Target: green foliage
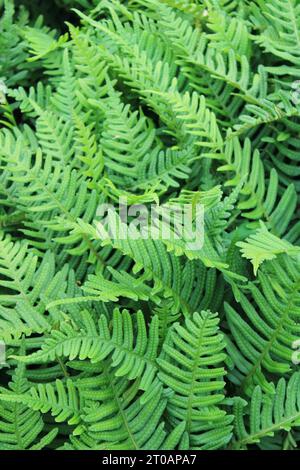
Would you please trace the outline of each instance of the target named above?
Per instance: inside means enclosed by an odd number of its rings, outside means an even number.
[[[45,424],[41,415],[36,406],[34,410],[17,399],[12,399],[13,396],[19,397],[26,396],[30,388],[30,384],[26,377],[26,370],[23,364],[19,364],[16,368],[8,389],[1,387],[0,392],[3,397],[7,396],[7,400],[1,400],[1,417],[0,424],[1,450],[24,450],[28,449],[35,450],[40,450],[49,445],[55,438],[58,432],[58,428],[54,428],[45,434]]]
[[[266,438],[275,434],[279,430],[289,431],[294,427],[298,427],[300,414],[299,407],[299,372],[294,372],[287,383],[283,377],[279,380],[272,398],[268,395],[263,393],[259,385],[254,389],[248,410],[245,414],[243,409],[247,403],[240,398],[236,398],[234,407],[236,419],[235,423],[236,431],[236,440],[234,441],[233,448],[238,449],[245,449],[247,445],[259,442],[266,451],[271,444]],[[245,427],[244,415],[249,415],[249,423]],[[256,409],[260,409],[260,414],[258,418]],[[246,429],[249,425],[249,431]]]
[[[298,77],[300,68],[300,5],[298,0],[239,1],[231,0],[58,0],[54,2],[0,0],[0,342],[5,344],[5,358],[0,357],[0,450],[136,450],[299,449],[300,431],[299,373],[300,303],[300,151],[300,117]],[[124,237],[105,236],[99,229],[99,204],[116,204],[125,200],[140,207],[189,204],[191,228],[195,228],[201,203],[204,213],[202,246],[190,247],[188,232],[176,237],[175,223],[169,238],[162,237],[163,221],[156,222],[156,236],[140,238],[137,225],[127,226],[121,217],[108,210],[107,223],[118,227]]]
[[[216,449],[226,445],[231,437],[231,416],[226,416],[226,412],[218,406],[224,401],[223,389],[225,384],[223,380],[225,372],[224,368],[220,366],[221,361],[227,357],[221,352],[225,346],[223,336],[217,332],[218,319],[216,314],[208,312],[204,312],[200,314],[196,313],[185,322],[185,327],[176,322],[170,329],[163,347],[162,355],[158,360],[160,370],[159,377],[163,383],[174,391],[174,395],[170,397],[168,406],[169,418],[172,423],[185,423],[185,446],[192,449]]]

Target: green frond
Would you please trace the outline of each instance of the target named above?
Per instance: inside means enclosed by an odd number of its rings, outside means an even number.
[[[249,57],[251,54],[251,43],[248,24],[243,18],[230,16],[222,11],[214,10],[208,11],[208,26],[211,32],[207,36],[210,42],[211,47],[215,48],[221,52],[227,52],[232,49],[234,50],[237,58],[241,58],[243,56]]]
[[[299,297],[300,293],[299,274],[299,263],[284,255],[283,257],[265,263],[258,273],[258,284],[251,283],[239,294],[238,304],[234,307],[226,303],[225,308],[227,321],[236,346],[229,341],[228,348],[230,356],[234,363],[234,367],[229,376],[232,381],[238,384],[250,393],[254,385],[260,385],[264,391],[271,393],[274,389],[274,384],[270,382],[271,374],[279,375],[289,373],[292,366],[293,343],[299,336]]]
[[[120,100],[119,103],[114,102],[112,107],[108,102],[108,109],[104,110],[105,114],[105,120],[101,140],[101,144],[104,157],[104,165],[113,182],[119,186],[125,186],[129,187],[136,183],[137,175],[137,168],[140,162],[144,160],[146,155],[153,153],[152,150],[155,139],[155,130],[150,120],[145,118],[142,113],[134,112],[130,111],[130,106],[124,105]]]
[[[51,316],[47,315],[46,306],[47,302],[61,296],[64,292],[67,286],[67,275],[68,271],[67,266],[61,272],[56,272],[54,255],[49,252],[46,253],[40,264],[38,258],[32,251],[30,251],[25,243],[19,242],[12,242],[11,237],[2,237],[0,244],[0,284],[1,288],[0,297],[0,338],[9,341],[10,337],[20,338],[23,334],[30,335],[34,331],[41,333],[51,330]]]
[[[51,230],[56,243],[67,245],[69,252],[75,255],[81,255],[88,251],[102,264],[101,258],[95,247],[84,235],[83,240],[80,234],[68,233],[79,218],[84,222],[91,222],[97,210],[98,198],[95,189],[89,190],[86,179],[83,179],[77,170],[58,162],[53,162],[50,153],[46,161],[43,161],[42,153],[39,148],[34,158],[28,155],[28,159],[18,159],[19,155],[14,155],[15,161],[10,155],[6,155],[8,168],[13,174],[11,178],[16,184],[16,189],[19,194],[17,206],[23,211],[29,202],[31,206],[27,211],[31,221]],[[54,169],[54,173],[50,179],[49,176]],[[56,231],[60,236],[54,236]],[[37,180],[37,173],[41,174]]]
[[[294,64],[297,68],[300,59],[299,54],[300,41],[299,28],[300,23],[299,16],[299,5],[297,0],[276,0],[264,2],[257,0],[253,6],[253,15],[252,20],[260,33],[256,41],[268,52],[288,62]]]
[[[44,414],[50,411],[56,422],[60,423],[65,421],[70,425],[77,425],[80,421],[79,411],[80,407],[78,392],[71,379],[67,379],[65,383],[58,379],[57,379],[54,386],[50,383],[44,384],[39,383],[37,387],[31,387],[27,393],[15,394],[17,393],[7,394],[0,394],[0,400],[7,402],[15,402],[24,404],[29,408],[35,411],[39,411]],[[80,427],[74,431],[80,433]]]
[[[74,76],[74,69],[69,56],[69,52],[68,48],[65,48],[63,53],[62,64],[61,68],[63,73],[61,77],[60,76],[59,86],[57,86],[55,93],[52,94],[50,101],[50,105],[59,116],[64,118],[64,121],[72,120],[74,114],[80,112],[81,106],[78,98],[76,94],[77,82]]]
[[[146,390],[151,384],[154,379],[157,368],[155,362],[158,344],[158,322],[156,317],[153,318],[149,327],[148,340],[146,326],[142,312],[137,312],[135,320],[136,332],[134,333],[131,315],[126,309],[122,313],[116,308],[113,315],[113,330],[110,332],[106,317],[102,315],[97,326],[87,311],[81,313],[83,325],[79,330],[67,322],[61,324],[60,329],[52,331],[50,338],[46,337],[41,350],[18,359],[30,363],[37,363],[53,360],[57,357],[67,357],[71,360],[77,358],[84,360],[88,358],[94,363],[102,361],[111,356],[112,365],[115,369],[115,376],[126,376],[131,380],[141,377],[140,387]]]
[[[167,148],[166,150],[160,148],[160,146],[156,146],[152,151],[145,155],[142,161],[137,164],[137,181],[135,184],[135,188],[140,189],[146,189],[150,187],[157,187],[158,190],[164,190],[170,187],[179,187],[179,181],[187,180],[192,170],[191,167],[193,162],[198,158],[195,151],[190,146],[185,150],[179,150]]]
[[[175,117],[182,126],[182,129],[187,136],[192,136],[194,145],[209,149],[217,149],[222,146],[223,140],[217,124],[215,114],[206,107],[205,97],[203,95],[199,97],[194,91],[191,95],[187,92],[183,95],[178,92],[170,92],[163,94],[166,102],[170,103],[174,110]],[[209,156],[209,152],[203,155]]]
[[[0,388],[0,450],[39,450],[50,445],[58,433],[57,427],[45,433],[44,428],[44,423],[40,412],[32,409],[20,401],[12,398],[22,396],[28,393],[30,385],[26,377],[26,370],[24,365],[19,364],[14,373],[8,389],[2,386]]]
[[[81,300],[91,299],[105,302],[110,301],[117,301],[120,297],[130,298],[136,301],[139,300],[150,300],[160,305],[161,300],[159,296],[155,294],[155,289],[146,284],[147,278],[145,275],[145,280],[141,277],[136,278],[123,271],[117,271],[111,267],[108,267],[108,271],[112,276],[113,281],[105,279],[105,278],[99,274],[95,275],[90,275],[87,280],[82,289],[88,295]]]
[[[193,15],[193,18],[197,18],[202,16],[204,8],[204,7],[195,2],[188,0],[162,0],[162,3],[164,3],[169,6],[180,11]]]
[[[213,245],[209,235],[205,237],[203,247],[196,250],[189,249],[189,245],[183,240],[165,240],[160,236],[153,239],[149,237],[140,237],[135,226],[127,225],[120,221],[119,215],[108,213],[109,228],[118,227],[120,235],[116,238],[107,236],[103,237],[102,246],[112,247],[134,262],[132,273],[142,275],[142,280],[153,281],[154,293],[162,290],[165,298],[172,297],[174,302],[174,310],[181,311],[186,314],[198,309],[201,301],[201,295],[205,285],[205,268],[216,268],[229,274],[228,265],[223,261]],[[92,229],[94,233],[88,235],[100,239],[104,236],[94,226]],[[183,267],[183,254],[189,259]],[[208,278],[215,275],[211,269],[208,273]],[[130,237],[125,237],[123,233],[129,233]],[[195,263],[199,258],[203,263]],[[197,286],[196,292],[192,289]],[[134,238],[135,244],[131,244]],[[221,212],[225,212],[222,207]],[[211,293],[210,288],[207,292]]]
[[[222,336],[218,331],[218,319],[216,314],[204,311],[200,314],[194,313],[192,317],[186,320],[184,327],[177,323],[173,324],[163,345],[163,351],[158,360],[160,368],[159,377],[174,393],[170,398],[168,405],[169,418],[172,423],[184,422],[189,444],[189,449],[215,449],[224,446],[231,439],[231,427],[232,416],[226,416],[225,411],[221,409],[220,405],[224,399],[223,389],[225,384],[223,380],[225,371],[221,364],[226,356],[223,351],[225,344]]]
[[[95,133],[95,124],[89,123],[89,115],[85,116],[85,121],[78,114],[74,113],[72,117],[74,122],[74,138],[76,150],[75,151],[75,155],[83,164],[83,172],[84,176],[91,179],[89,186],[92,189],[98,188],[104,168],[104,161],[103,152],[97,141]]]
[[[238,242],[236,245],[241,248],[242,256],[250,260],[254,268],[254,274],[256,275],[259,267],[265,260],[273,260],[281,254],[285,253],[298,260],[300,255],[300,247],[294,246],[286,240],[277,237],[269,232],[264,224],[261,221],[261,228],[247,238],[245,242]]]
[[[300,445],[299,359],[300,315],[300,80],[300,0],[52,0],[0,0],[0,450],[192,451],[211,450],[297,450]]]
[[[167,394],[160,385],[156,386],[155,391],[145,405],[137,394],[138,388],[138,382],[129,383],[126,379],[113,377],[110,371],[104,365],[102,374],[93,380],[87,379],[81,379],[79,383],[83,395],[91,403],[86,407],[83,419],[88,431],[79,437],[71,436],[70,443],[65,445],[64,449],[91,449],[104,450],[108,448],[112,450],[116,449],[120,450],[165,449],[176,448],[183,431],[182,425],[177,426],[171,433],[167,434],[164,421],[162,421],[167,402]]]
[[[28,22],[28,14],[24,11],[18,14],[17,15],[14,2],[10,0],[6,0],[0,4],[0,27],[1,31],[0,48],[0,76],[6,78],[8,86],[23,83],[28,83],[28,75],[31,68],[26,62],[28,58],[28,55],[26,51],[26,43],[22,37],[22,29]]]
[[[289,185],[278,201],[279,189],[278,175],[275,169],[270,170],[269,182],[266,177],[264,166],[259,152],[256,148],[252,154],[250,140],[246,139],[242,148],[239,138],[235,137],[227,142],[225,148],[223,157],[226,163],[218,168],[218,171],[233,172],[233,177],[225,182],[225,186],[234,187],[243,182],[243,186],[239,194],[240,201],[237,208],[241,210],[243,216],[251,220],[264,220],[267,226],[271,229],[273,233],[279,236],[284,234],[294,214],[297,202],[297,196],[293,185]]]
[[[300,187],[298,180],[299,172],[299,151],[298,147],[299,143],[298,135],[299,131],[299,118],[291,118],[282,121],[281,126],[274,130],[266,139],[266,146],[265,151],[268,156],[268,161],[266,162],[269,167],[274,167],[278,173],[279,180],[283,187],[287,187],[289,184],[293,183],[299,199]]]
[[[24,34],[25,38],[28,43],[29,50],[31,57],[27,60],[34,61],[38,60],[51,53],[64,44],[65,44],[68,39],[68,35],[62,35],[56,40],[54,36],[55,32],[53,31],[47,31],[47,28],[44,28],[44,30],[30,27],[27,27]]]
[[[260,442],[267,436],[271,436],[283,430],[289,431],[294,427],[298,427],[300,416],[299,389],[299,384],[300,376],[296,371],[287,382],[284,378],[280,379],[273,394],[264,394],[260,386],[256,386],[253,392],[249,409],[245,410],[245,401],[237,397],[234,404],[235,424],[235,438],[233,445],[233,449],[246,449],[248,445]]]

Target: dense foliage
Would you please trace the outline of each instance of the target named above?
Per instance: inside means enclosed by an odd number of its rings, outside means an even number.
[[[106,0],[0,1],[0,338],[6,346],[6,360],[0,368],[0,449],[237,449],[293,449],[300,445],[300,376],[297,357],[300,335],[300,178],[300,25],[300,0]],[[132,241],[102,240],[96,236],[94,224],[98,204],[116,201],[123,195],[132,203],[177,202],[202,203],[205,209],[204,247],[194,252],[161,239]]]

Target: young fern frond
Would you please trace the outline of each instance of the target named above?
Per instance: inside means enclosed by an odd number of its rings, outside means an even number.
[[[274,259],[283,253],[287,254],[292,258],[298,259],[300,254],[300,246],[294,246],[286,240],[282,240],[269,232],[264,224],[261,221],[261,228],[258,230],[243,242],[239,242],[235,245],[241,248],[242,256],[250,260],[254,268],[254,274],[256,274],[261,263],[265,261]]]

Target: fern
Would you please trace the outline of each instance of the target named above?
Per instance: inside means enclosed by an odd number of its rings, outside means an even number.
[[[82,313],[85,328],[78,331],[74,330],[68,323],[63,324],[60,331],[54,331],[50,338],[46,339],[41,351],[34,353],[30,356],[24,357],[24,361],[32,363],[50,360],[62,356],[72,359],[79,358],[82,360],[88,358],[93,362],[99,362],[105,359],[112,354],[112,366],[116,368],[114,373],[118,376],[128,376],[129,379],[134,379],[138,377],[142,377],[140,386],[145,390],[152,381],[156,371],[155,362],[157,351],[157,332],[158,324],[156,316],[152,320],[149,333],[149,343],[144,341],[147,336],[146,327],[142,313],[138,311],[136,320],[137,328],[136,346],[133,346],[133,331],[132,320],[129,312],[125,310],[122,314],[116,309],[113,315],[113,335],[110,334],[106,318],[103,316],[100,318],[98,328],[93,324],[92,319],[87,311]]]
[[[296,208],[297,200],[297,194],[293,185],[291,183],[279,199],[278,194],[280,191],[278,174],[275,169],[271,169],[269,177],[269,181],[266,181],[265,174],[265,170],[258,149],[251,156],[251,147],[249,139],[245,140],[243,149],[237,137],[235,137],[227,143],[224,153],[224,159],[226,163],[218,168],[218,171],[222,171],[233,172],[233,178],[226,181],[226,186],[236,187],[241,182],[244,184],[239,196],[240,200],[238,207],[242,213],[243,217],[252,220],[264,220],[273,233],[280,236],[284,235],[287,228]]]
[[[0,388],[1,402],[0,438],[1,440],[1,450],[40,450],[49,445],[55,438],[58,432],[58,428],[54,428],[44,435],[44,425],[41,414],[37,410],[33,410],[25,404],[16,399],[16,397],[25,395],[28,391],[30,386],[26,376],[26,370],[24,365],[19,364],[16,368],[8,390],[3,387]]]
[[[1,295],[0,328],[2,338],[8,340],[11,336],[19,338],[24,334],[29,335],[34,331],[39,333],[50,330],[51,326],[51,320],[46,311],[46,303],[57,296],[62,295],[67,286],[67,280],[68,272],[67,265],[61,272],[56,272],[55,267],[55,260],[53,254],[47,252],[44,257],[42,262],[38,265],[38,257],[33,253],[28,251],[26,244],[17,242],[13,243],[9,237],[4,237],[0,242],[1,249],[0,266],[2,279],[0,280],[1,286],[5,291]]]
[[[52,2],[22,0],[0,0],[0,450],[78,450],[119,451],[288,450],[300,448],[299,370],[300,307],[299,132],[300,6],[298,0],[203,0],[56,0]],[[131,207],[126,220],[124,213],[126,203]],[[175,210],[169,219],[164,210]],[[190,227],[181,231],[183,222]]]
[[[255,26],[256,25],[264,30],[258,39],[258,44],[263,44],[265,49],[275,55],[285,59],[288,63],[291,62],[296,65],[299,64],[298,50],[299,40],[299,6],[295,0],[277,0],[273,2],[266,2],[265,6],[262,2],[254,2],[258,4],[253,6]],[[284,39],[279,42],[276,40],[281,37],[283,30],[285,34]],[[263,7],[261,11],[258,10],[261,6]]]
[[[249,283],[244,293],[240,291],[239,298],[240,308],[243,313],[242,315],[231,305],[225,304],[227,318],[233,337],[238,348],[236,349],[229,344],[229,350],[232,350],[234,366],[233,377],[234,382],[240,383],[249,390],[253,385],[259,384],[265,391],[273,391],[274,383],[268,381],[269,374],[282,374],[291,371],[293,350],[290,346],[297,340],[299,333],[299,323],[298,319],[299,311],[299,263],[283,256],[283,258],[265,264],[265,268],[259,273],[259,284]]]
[[[168,396],[164,393],[161,385],[155,388],[155,393],[145,405],[137,395],[138,383],[134,382],[130,384],[127,380],[116,378],[104,364],[100,375],[91,380],[81,379],[80,386],[83,396],[90,401],[84,412],[83,419],[86,431],[81,437],[71,436],[70,441],[65,444],[64,449],[96,449],[101,450],[109,448],[114,449],[140,450],[145,449],[167,449],[174,448],[178,443],[183,431],[182,426],[177,426],[168,436],[162,419]]]
[[[274,395],[263,394],[261,389],[258,385],[254,391],[251,400],[250,409],[243,418],[243,409],[245,402],[241,399],[237,397],[235,402],[236,412],[235,411],[236,418],[235,426],[236,432],[236,439],[233,445],[235,449],[242,449],[251,444],[258,442],[267,436],[272,436],[281,430],[291,431],[290,429],[299,425],[299,402],[297,392],[299,385],[299,373],[294,373],[287,383],[283,377],[279,380]],[[261,407],[261,417],[257,421],[256,411],[257,407]],[[249,431],[247,431],[245,424],[246,418],[249,419]]]
[[[175,323],[171,328],[163,346],[163,352],[158,361],[161,371],[158,376],[164,383],[174,391],[174,395],[170,398],[168,409],[171,422],[185,422],[185,431],[189,448],[213,449],[225,445],[230,439],[230,423],[231,419],[218,405],[223,401],[224,397],[222,393],[224,369],[218,365],[226,357],[221,353],[224,346],[223,338],[217,332],[217,321],[216,316],[207,311],[200,314],[195,313],[191,318],[186,320],[185,327]]]

